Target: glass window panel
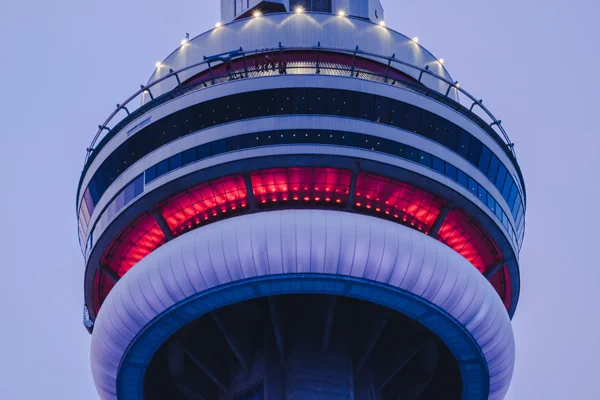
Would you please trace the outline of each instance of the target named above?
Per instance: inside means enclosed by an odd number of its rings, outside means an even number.
[[[374,120],[375,113],[374,108],[375,104],[375,96],[367,93],[360,93],[359,98],[359,108],[357,117],[361,119]]]
[[[496,203],[494,199],[491,195],[488,195],[487,200],[487,204],[489,209],[495,214],[496,207]]]
[[[405,149],[406,154],[406,158],[412,161],[417,162],[418,162],[418,150],[410,146],[405,146],[404,151]]]
[[[134,196],[136,197],[144,191],[143,174],[141,174],[134,180],[133,185],[134,183]]]
[[[503,212],[500,206],[498,204],[496,207],[495,213],[497,217],[500,221],[501,223],[502,219],[502,216]]]
[[[420,109],[408,104],[405,104],[405,108],[404,129],[416,133],[418,130],[420,118]]]
[[[513,180],[509,173],[506,179],[502,193],[503,198],[507,200],[508,202],[509,196],[515,185]]]
[[[382,96],[377,96],[375,103],[375,121],[380,123],[389,124],[390,120],[389,113],[390,115],[390,99]]]
[[[516,217],[518,214],[520,210],[521,206],[520,196],[518,196],[517,200],[516,200],[514,205],[511,210],[512,213],[516,220]]]
[[[292,142],[292,137],[293,131],[285,130],[286,131],[281,131],[275,132],[275,142],[278,144],[291,144]]]
[[[292,89],[291,98],[291,102],[292,113],[297,114],[306,114],[308,110],[307,105],[308,104],[307,97],[307,90],[304,88],[296,88]]]
[[[324,114],[325,108],[325,93],[324,89],[314,89],[309,91],[309,100],[307,110],[307,114]]]
[[[482,147],[483,147],[481,142],[477,139],[473,137],[471,141],[469,149],[469,153],[467,159],[476,166],[479,164],[479,161],[481,157]]]
[[[431,112],[424,110],[421,111],[421,116],[418,129],[418,133],[433,140],[437,140],[434,138],[435,130],[435,124],[434,126],[435,118]]]
[[[460,138],[458,144],[458,154],[466,158],[469,153],[469,148],[471,145],[471,134],[465,130],[461,129],[460,132]]]
[[[195,147],[184,151],[182,156],[183,160],[182,161],[183,165],[186,165],[192,163],[196,161],[196,149]]]
[[[468,177],[469,187],[468,187],[471,192],[476,196],[477,196],[478,192],[478,184],[475,180],[470,177]]]
[[[419,151],[419,163],[426,166],[430,168],[432,168],[432,156],[428,153],[423,151]]]
[[[459,139],[459,133],[460,129],[455,125],[451,123],[445,123],[445,130],[443,138],[443,144],[450,149],[458,153]]]
[[[490,161],[490,159],[492,155],[491,151],[486,147],[488,146],[483,146],[481,152],[481,156],[479,161],[478,168],[486,174],[487,174]]]
[[[517,198],[518,192],[518,188],[513,184],[509,195],[508,200],[509,209],[512,209],[514,206],[515,202]]]
[[[148,183],[154,180],[157,176],[157,170],[156,165],[149,168],[145,171],[145,183]]]
[[[211,148],[210,143],[207,143],[196,147],[196,152],[197,160],[201,160],[206,158],[210,156],[211,154]]]
[[[165,174],[169,171],[168,166],[168,159],[160,162],[156,165],[156,177],[159,177]]]
[[[468,182],[468,176],[461,170],[457,170],[457,173],[458,183],[465,188],[469,189]]]
[[[445,165],[444,161],[438,158],[439,157],[432,156],[433,162],[433,168],[437,171],[443,174],[445,174]]]
[[[446,163],[445,166],[445,174],[450,178],[455,181],[457,181],[457,168],[452,165],[448,163]]]
[[[494,182],[497,189],[501,192],[504,184],[505,178],[506,180],[507,171],[504,165],[500,164],[498,173]]]
[[[169,169],[170,171],[178,168],[181,167],[182,163],[182,155],[183,154],[179,153],[172,156],[168,159],[169,161]]]
[[[290,92],[286,90],[278,90],[274,91],[276,114],[279,115],[287,115],[291,113],[292,105],[291,97],[290,96]]]
[[[124,197],[124,204],[126,205],[130,203],[135,197],[134,185],[132,181],[123,191]]]
[[[492,155],[489,168],[487,174],[488,178],[493,182],[497,181],[496,180],[496,178],[500,166],[500,162],[497,156],[493,155]]]
[[[482,186],[478,184],[478,198],[485,204],[487,204],[487,192]]]
[[[404,120],[405,110],[404,103],[392,99],[390,106],[390,124],[397,127],[404,127]]]

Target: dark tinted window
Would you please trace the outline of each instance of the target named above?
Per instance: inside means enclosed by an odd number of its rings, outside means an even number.
[[[96,204],[106,189],[121,173],[138,160],[152,151],[180,137],[221,123],[256,117],[291,114],[314,114],[337,115],[364,119],[381,123],[386,123],[427,137],[457,152],[483,171],[493,181],[507,200],[510,190],[504,183],[506,169],[499,161],[480,141],[449,121],[417,107],[381,96],[343,90],[312,88],[294,88],[252,92],[225,97],[198,104],[152,123],[133,135],[106,159],[92,178],[88,186],[92,206]],[[243,141],[249,138],[239,140],[229,139],[211,149],[205,146],[199,148],[196,158],[202,159],[210,155],[246,147]],[[331,139],[338,143],[342,141],[348,145],[354,145],[352,136],[341,140],[339,136]],[[180,165],[192,162],[192,153],[186,153]],[[294,138],[288,136],[276,139],[276,143],[284,143]],[[414,161],[421,160],[411,151],[405,156]],[[383,152],[380,143],[369,147]],[[179,166],[179,160],[172,160],[171,169]],[[395,147],[394,154],[402,152],[401,148]],[[507,184],[514,183],[511,177],[506,179]],[[155,171],[158,175],[165,172],[161,170]],[[154,172],[149,170],[148,174],[151,178]]]
[[[332,0],[290,0],[290,11],[296,9],[296,7],[302,7],[305,11],[322,12],[332,13]]]
[[[445,162],[437,157],[433,156],[433,167],[434,169],[442,174],[445,174]]]
[[[181,154],[177,154],[169,158],[169,170],[173,170],[177,168],[181,167],[182,163],[182,154],[180,153]]]
[[[183,165],[186,165],[195,161],[196,161],[196,148],[192,148],[183,152]]]
[[[445,166],[445,174],[452,179],[452,180],[457,181],[457,168],[452,165],[448,163],[446,163]]]
[[[430,168],[432,168],[432,157],[430,154],[423,151],[420,151],[419,154],[419,163],[426,166]]]
[[[457,170],[457,173],[458,183],[462,186],[466,188],[468,188],[468,178],[466,174],[462,171],[461,170]]]
[[[169,171],[168,163],[168,159],[162,161],[157,164],[157,177],[159,177],[165,174]]]
[[[499,159],[494,155],[492,155],[491,158],[489,167],[487,173],[488,178],[493,182],[497,181],[496,180],[496,176],[497,176],[500,165],[501,165]]]
[[[490,150],[485,146],[484,145],[481,151],[481,156],[479,161],[478,168],[482,171],[487,174],[491,156],[492,155]]]

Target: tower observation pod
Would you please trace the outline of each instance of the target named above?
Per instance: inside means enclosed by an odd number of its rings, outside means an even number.
[[[76,198],[80,243],[85,262],[84,324],[92,336],[90,366],[101,399],[248,400],[455,400],[503,399],[510,383],[516,356],[511,320],[519,298],[519,253],[524,236],[525,186],[513,146],[500,121],[478,99],[451,77],[444,62],[422,47],[422,42],[394,31],[378,0],[221,0],[221,20],[199,37],[185,37],[171,55],[156,64],[148,82],[121,103],[100,127],[87,152]]]

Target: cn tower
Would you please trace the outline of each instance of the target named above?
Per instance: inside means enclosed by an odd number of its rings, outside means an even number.
[[[512,144],[500,120],[479,100],[482,94],[453,80],[442,59],[427,51],[416,37],[406,37],[387,24],[380,0],[221,0],[221,21],[198,37],[183,37],[178,48],[156,66],[146,85],[135,87],[100,127],[87,151],[76,199],[80,243],[85,263],[84,325],[92,335],[91,370],[101,399],[146,400],[471,400],[504,398],[514,370],[515,346],[511,321],[520,295],[519,252],[523,242],[526,199],[524,180]]]

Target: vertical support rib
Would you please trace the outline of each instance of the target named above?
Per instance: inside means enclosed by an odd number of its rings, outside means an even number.
[[[321,344],[321,351],[326,353],[328,348],[333,324],[334,314],[336,303],[336,296],[328,296],[325,298],[324,311],[324,327],[322,339]]]
[[[222,390],[229,395],[229,389],[224,374],[210,368],[209,367],[207,361],[213,358],[203,352],[199,346],[194,345],[194,341],[186,345],[179,341],[175,341],[176,344],[181,347],[185,354],[190,358],[199,369],[203,371],[210,380]]]
[[[414,357],[414,362],[411,366],[411,370],[415,369],[417,373],[418,378],[414,379],[410,379],[407,375],[402,379],[396,379],[396,377],[400,378],[403,368],[410,360],[409,358],[398,371],[396,371],[394,376],[381,388],[383,390],[389,382],[393,393],[397,393],[398,397],[404,400],[416,400],[420,397],[430,384],[438,364],[438,349],[435,341],[431,336],[419,343]],[[405,373],[410,374],[409,369]]]
[[[162,231],[165,236],[166,241],[171,241],[174,237],[173,233],[161,213],[156,209],[152,210],[152,215],[158,224]]]
[[[209,390],[208,388],[202,385],[202,383],[209,383],[201,381],[208,379],[205,377],[192,376],[185,368],[185,360],[186,356],[183,350],[179,344],[173,342],[169,344],[167,356],[167,361],[169,370],[173,377],[173,380],[175,384],[181,392],[186,400],[206,400],[205,396]]]
[[[234,355],[242,367],[246,372],[250,371],[254,351],[253,340],[253,336],[254,329],[250,323],[242,317],[232,315],[230,310],[226,309],[222,309],[211,312],[211,316],[220,330]]]
[[[495,264],[490,267],[491,268],[486,269],[484,276],[489,280],[505,265],[505,262],[502,260]]]
[[[348,198],[348,202],[345,207],[345,209],[349,211],[353,209],[357,182],[359,171],[357,170],[358,171],[353,171],[352,174],[350,185]]]
[[[101,263],[100,268],[100,269],[109,279],[115,283],[119,282],[120,276],[108,266]]]
[[[269,308],[271,315],[272,324],[279,357],[280,363],[283,365],[285,362],[285,350],[284,333],[283,324],[280,318],[280,307],[277,300],[270,296],[268,299]]]
[[[440,211],[428,235],[434,237],[436,236],[443,223],[452,209],[453,208],[449,205],[445,205]]]
[[[370,315],[373,329],[367,332],[366,337],[361,342],[363,345],[359,351],[354,373],[355,377],[359,375],[363,368],[381,335],[385,328],[393,313],[392,309],[377,308],[375,312]]]
[[[252,187],[251,179],[250,178],[249,173],[243,175],[246,189],[246,193],[248,204],[248,208],[251,212],[256,210],[256,203]]]
[[[397,360],[398,362],[396,366],[389,370],[388,374],[384,376],[376,375],[376,379],[380,382],[376,383],[375,390],[378,392],[382,391],[402,370],[417,354],[420,350],[419,346],[411,349],[407,348],[403,354]],[[399,397],[403,399],[406,397]]]

